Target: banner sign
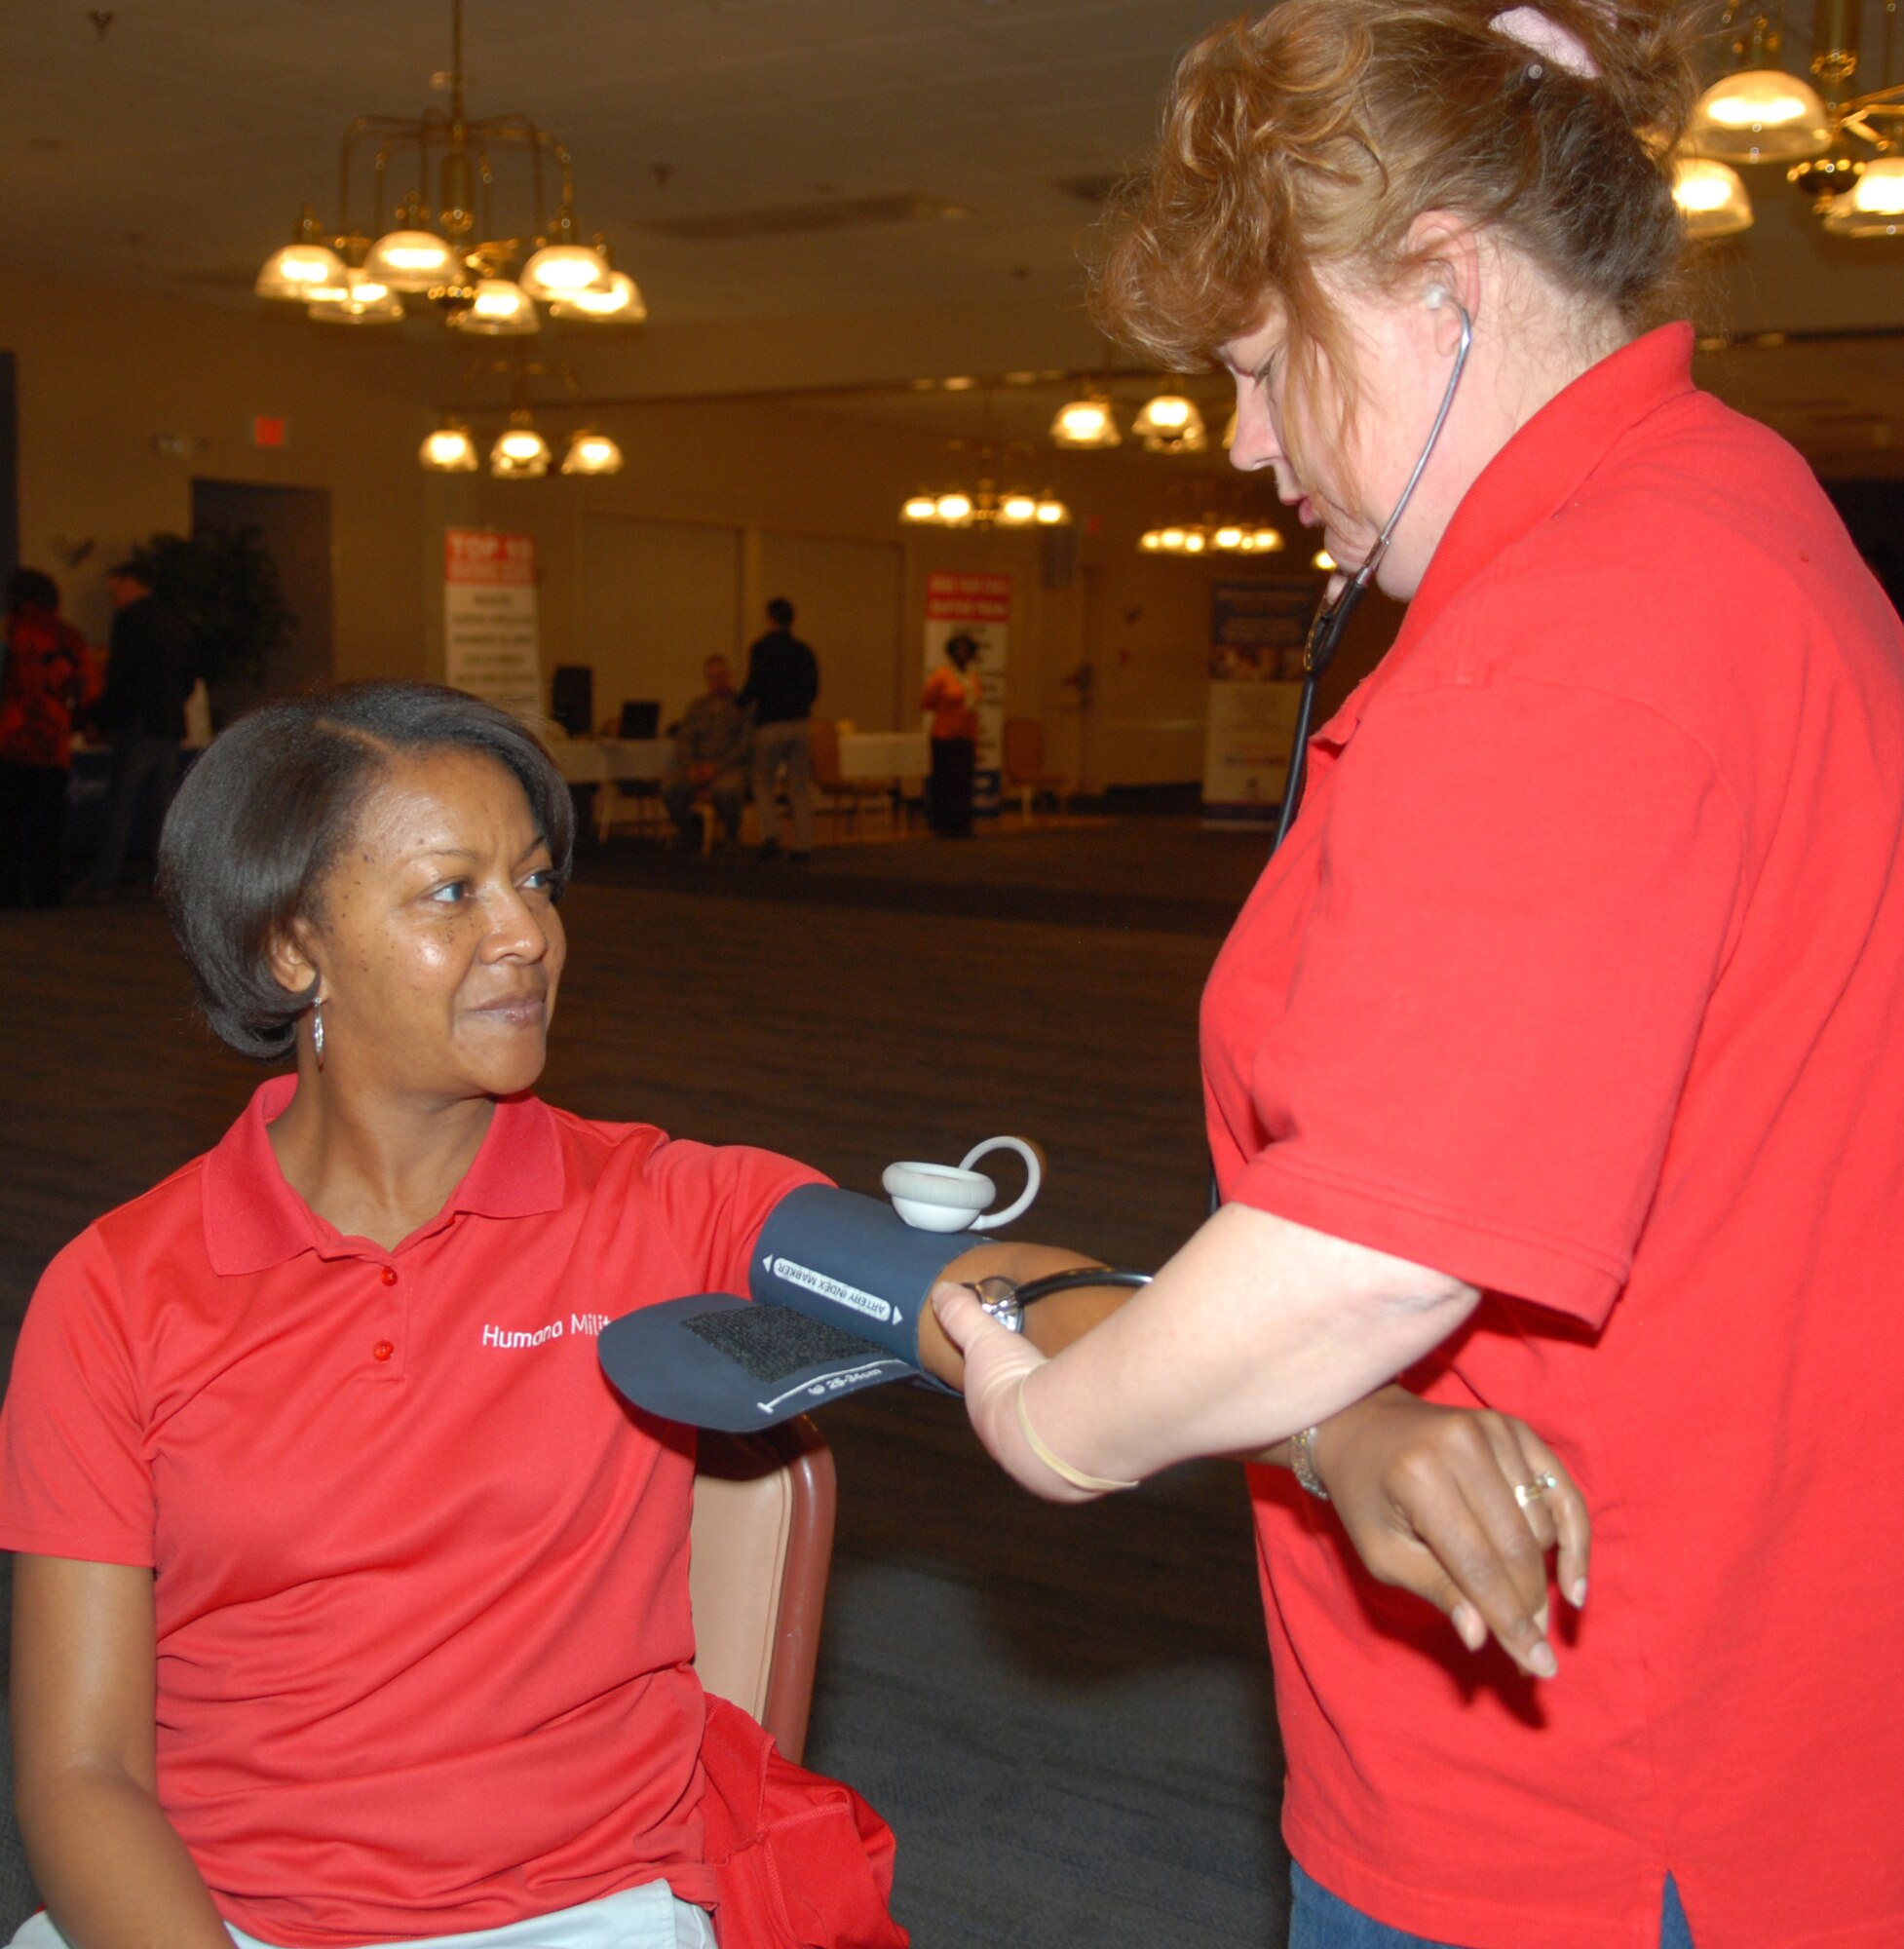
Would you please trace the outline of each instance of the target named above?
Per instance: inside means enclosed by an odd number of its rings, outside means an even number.
[[[547,713],[540,673],[534,538],[475,529],[445,529],[445,682],[487,700],[539,727]]]
[[[1000,808],[1006,669],[1009,647],[1012,577],[1006,573],[933,572],[928,575],[923,672],[928,676],[945,661],[945,643],[956,634],[970,637],[978,648],[973,667],[980,680],[979,730],[975,764],[973,813],[995,817]]]
[[[1210,676],[1202,795],[1204,820],[1211,822],[1268,822],[1279,805],[1286,780],[1301,684],[1303,649],[1317,592],[1307,578],[1215,582],[1211,599]]]

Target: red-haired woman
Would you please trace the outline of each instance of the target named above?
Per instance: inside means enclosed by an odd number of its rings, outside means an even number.
[[[1581,1949],[1904,1942],[1904,1691],[1884,1677],[1904,1617],[1904,1575],[1883,1520],[1904,1476],[1904,1343],[1887,1322],[1904,1265],[1904,637],[1803,460],[1692,385],[1692,328],[1670,321],[1680,241],[1665,162],[1694,92],[1676,8],[1574,0],[1504,12],[1457,0],[1288,0],[1203,38],[1179,68],[1161,145],[1101,271],[1100,318],[1171,370],[1214,360],[1236,378],[1236,465],[1266,472],[1336,556],[1412,606],[1386,663],[1314,741],[1308,801],[1217,961],[1201,1014],[1208,1127],[1225,1203],[1145,1294],[1048,1363],[945,1294],[940,1313],[968,1353],[968,1400],[986,1442],[1028,1486],[1063,1499],[1128,1484],[1189,1455],[1278,1449],[1252,1474],[1297,1867],[1293,1943]],[[1473,1511],[1476,1549],[1547,1542],[1552,1484],[1577,1481],[1594,1514],[1593,1596],[1563,1558],[1570,1618],[1559,1682],[1549,1642],[1469,1662],[1423,1612],[1361,1572],[1343,1540],[1380,1530],[1389,1494],[1479,1403],[1525,1417],[1554,1447]]]

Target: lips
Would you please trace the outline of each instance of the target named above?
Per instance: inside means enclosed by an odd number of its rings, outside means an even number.
[[[502,1025],[515,1027],[539,1026],[545,1018],[547,1008],[547,990],[535,988],[497,998],[476,1007],[472,1013]]]

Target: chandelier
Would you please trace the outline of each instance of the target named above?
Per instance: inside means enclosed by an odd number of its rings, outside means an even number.
[[[559,378],[572,398],[576,390],[573,374],[566,365],[497,360],[476,363],[465,379],[486,372],[507,372],[513,379],[513,402],[505,428],[491,445],[488,458],[489,473],[497,479],[517,480],[543,478],[554,458],[548,440],[535,422],[530,387],[532,377],[545,374]],[[419,464],[427,473],[463,474],[477,472],[482,463],[476,436],[465,419],[450,414],[423,439],[418,455]],[[590,425],[571,432],[559,472],[566,477],[602,477],[620,472],[624,464],[622,449],[612,438]]]
[[[584,242],[576,229],[571,157],[562,142],[526,114],[511,113],[473,119],[467,114],[463,50],[463,0],[452,0],[452,65],[433,79],[448,99],[412,117],[361,115],[344,132],[340,155],[338,227],[329,232],[307,202],[291,243],[271,254],[254,286],[262,297],[302,303],[313,320],[329,325],[365,325],[401,322],[407,296],[429,305],[451,328],[480,336],[527,335],[541,329],[540,304],[554,318],[586,324],[629,324],[646,317],[634,281],[611,267],[602,238]],[[505,234],[496,222],[494,163],[507,150],[526,158],[529,193],[522,235]],[[365,150],[371,154],[372,192],[367,231],[353,225],[352,191]],[[387,220],[387,193],[392,169],[414,165],[415,176]],[[552,173],[557,186],[552,216],[545,198]],[[429,193],[434,178],[439,202],[433,210]]]
[[[1783,0],[1733,0],[1722,15],[1734,69],[1701,96],[1675,170],[1675,198],[1691,235],[1707,239],[1735,235],[1753,222],[1750,198],[1733,165],[1784,165],[1786,180],[1810,201],[1826,231],[1851,239],[1904,236],[1904,85],[1893,81],[1897,0],[1885,0],[1880,87],[1863,95],[1851,92],[1860,67],[1862,0],[1817,0],[1809,82],[1778,63],[1785,36]]]
[[[1172,523],[1145,530],[1138,543],[1140,553],[1191,557],[1212,554],[1274,554],[1281,551],[1286,544],[1278,529],[1271,526],[1220,520],[1208,516],[1200,521]]]

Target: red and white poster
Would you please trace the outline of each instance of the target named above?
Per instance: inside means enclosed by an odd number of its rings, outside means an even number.
[[[971,638],[977,648],[975,667],[980,680],[979,730],[975,764],[973,809],[979,815],[995,816],[999,812],[1005,700],[1005,675],[1008,657],[1013,579],[1009,573],[934,572],[928,575],[923,673],[928,675],[945,661],[945,644],[957,634]]]
[[[483,698],[539,726],[546,712],[540,673],[534,541],[532,537],[476,529],[445,529],[445,682]]]

